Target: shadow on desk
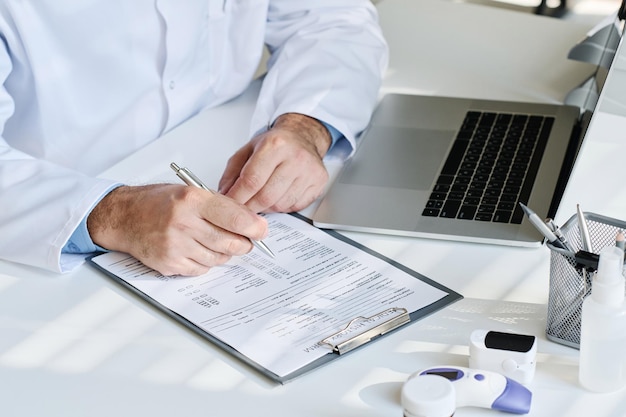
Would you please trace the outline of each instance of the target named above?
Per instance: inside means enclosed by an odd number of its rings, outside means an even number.
[[[389,371],[408,374],[429,367],[443,365],[468,367],[470,334],[476,329],[494,330],[504,332],[533,335],[537,337],[538,345],[536,376],[528,385],[533,393],[533,409],[529,415],[542,416],[579,416],[581,408],[590,410],[590,415],[619,416],[626,400],[619,393],[612,397],[616,402],[604,404],[599,414],[593,413],[594,394],[587,393],[578,385],[578,350],[549,341],[545,336],[547,306],[542,304],[496,301],[466,298],[455,303],[425,319],[412,325],[410,332],[391,354],[395,358],[386,360],[387,366],[394,366]],[[400,392],[405,378],[397,382],[389,381],[371,384],[361,389],[360,398],[374,408],[389,407],[400,402]],[[487,411],[474,408],[457,409],[455,416],[489,415]]]
[[[342,358],[282,386],[271,383],[222,351],[110,283],[94,271],[82,270],[81,276],[54,279],[20,279],[6,275],[0,279],[0,327],[4,335],[0,340],[0,398],[3,414],[24,416],[61,415],[65,417],[147,415],[162,417],[174,415],[198,415],[199,410],[207,411],[201,415],[248,416],[262,410],[274,416],[328,416],[381,417],[401,415],[400,390],[407,377],[417,370],[436,365],[468,366],[469,334],[478,328],[536,335],[538,339],[538,362],[536,376],[532,383],[534,411],[529,416],[579,416],[582,409],[594,416],[619,416],[626,405],[623,394],[604,396],[598,407],[596,397],[577,387],[578,351],[545,339],[546,305],[467,298],[347,355]],[[455,417],[485,415],[486,410],[463,408],[455,412]],[[25,401],[37,392],[38,401]]]

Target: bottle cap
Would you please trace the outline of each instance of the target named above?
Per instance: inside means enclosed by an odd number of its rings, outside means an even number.
[[[405,417],[450,417],[454,414],[456,407],[456,395],[454,387],[451,381],[440,375],[427,374],[411,377],[403,386],[401,396],[401,400]]]
[[[622,273],[624,258],[624,252],[615,246],[607,246],[600,253],[598,269],[593,280],[591,294],[593,299],[599,303],[610,305],[619,305],[624,299],[625,294],[624,289],[625,282]]]

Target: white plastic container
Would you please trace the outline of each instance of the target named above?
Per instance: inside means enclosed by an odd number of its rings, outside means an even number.
[[[626,386],[626,307],[624,302],[625,294],[625,281],[622,274],[624,255],[623,251],[616,247],[610,246],[601,251],[598,269],[592,282],[591,293],[584,301],[582,307],[580,348],[579,381],[584,388],[596,392],[607,392],[614,391]]]
[[[451,381],[442,376],[434,375],[422,375],[409,378],[403,386],[401,394],[401,401],[404,417],[450,417],[454,414],[456,407],[455,389]]]

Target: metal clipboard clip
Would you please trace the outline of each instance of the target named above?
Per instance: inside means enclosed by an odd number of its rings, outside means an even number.
[[[394,307],[380,312],[372,316],[367,318],[360,316],[353,319],[341,330],[320,341],[320,343],[331,347],[334,353],[343,354],[364,344],[376,337],[384,334],[410,321],[410,317],[407,309]]]

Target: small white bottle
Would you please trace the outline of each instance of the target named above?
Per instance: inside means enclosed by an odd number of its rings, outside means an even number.
[[[617,390],[626,385],[626,307],[624,302],[625,296],[625,281],[622,273],[624,257],[624,252],[617,247],[611,246],[601,250],[598,269],[593,279],[590,295],[586,297],[582,305],[579,372],[579,382],[586,389],[596,392],[608,392]]]

